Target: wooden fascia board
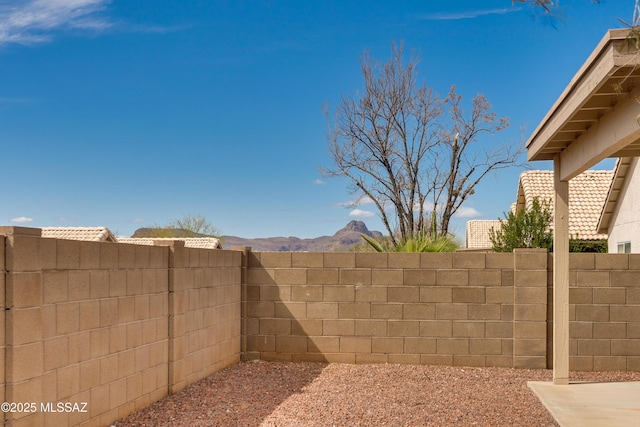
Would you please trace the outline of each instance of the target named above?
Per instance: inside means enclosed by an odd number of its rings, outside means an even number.
[[[560,153],[561,158],[560,175],[560,180],[567,181],[606,158],[610,157],[621,149],[633,142],[640,140],[640,127],[637,118],[640,113],[640,104],[635,99],[640,96],[640,87],[622,100],[606,115]]]
[[[598,58],[597,62],[587,75],[582,79],[570,87],[570,92],[561,96],[559,105],[552,110],[550,115],[545,118],[530,140],[527,146],[529,160],[537,160],[537,156],[553,136],[558,133],[564,124],[568,122],[573,114],[579,110],[581,106],[585,104],[593,92],[595,92],[612,71],[614,65],[613,52],[613,47],[610,47],[608,51]]]
[[[598,223],[596,232],[599,234],[608,234],[609,222],[617,200],[617,193],[615,196],[613,193],[614,187],[616,186],[616,182],[619,178],[621,162],[625,159],[621,158],[617,160],[614,171],[614,176],[610,185],[605,202],[602,209]]]
[[[615,49],[613,43],[624,40],[628,33],[627,29],[608,31],[588,58],[571,80],[563,92],[534,131],[526,144],[528,152],[528,160],[544,160],[549,159],[541,153],[546,144],[559,130],[564,123],[587,101],[589,96],[593,93],[614,70],[615,66],[627,59],[621,59]]]
[[[613,177],[607,196],[606,200],[603,206],[597,227],[597,234],[609,234],[609,228],[611,219],[614,213],[623,187],[633,158],[627,157],[619,158],[616,164]]]

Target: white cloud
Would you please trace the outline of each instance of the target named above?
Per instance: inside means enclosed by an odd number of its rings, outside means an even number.
[[[42,43],[50,40],[52,31],[63,29],[101,30],[111,26],[111,23],[102,17],[98,16],[106,7],[110,0],[27,0],[27,1],[9,3],[0,3],[0,45],[9,43],[28,44]]]
[[[134,223],[142,223],[146,221],[142,218],[135,218],[131,221]]]
[[[365,218],[369,218],[375,216],[375,214],[369,211],[367,211],[359,209],[353,209],[349,214],[349,216],[354,217]]]
[[[425,20],[450,20],[473,19],[482,16],[499,14],[500,15],[519,11],[522,9],[518,7],[512,7],[508,8],[502,8],[479,10],[471,10],[447,13],[446,12],[429,14],[420,16],[420,19]]]
[[[482,216],[482,213],[471,207],[469,207],[461,206],[456,212],[454,216],[457,218],[466,219],[477,218]]]
[[[358,199],[350,201],[337,203],[339,204],[336,205],[343,207],[353,207],[371,204],[375,203],[374,202],[370,197],[366,196],[362,196],[358,198]]]
[[[323,185],[326,183],[320,179],[315,179],[313,182],[314,185]]]
[[[11,222],[16,223],[28,223],[33,222],[33,218],[25,217],[26,216],[23,216],[19,217],[13,218],[9,221]]]
[[[361,205],[374,204],[374,200],[372,199],[368,196],[362,196],[362,197],[358,199],[358,205]]]

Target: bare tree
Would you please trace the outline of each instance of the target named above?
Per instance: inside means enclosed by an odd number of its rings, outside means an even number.
[[[213,237],[220,236],[221,232],[214,225],[209,222],[205,216],[198,214],[195,215],[187,214],[183,218],[171,220],[167,225],[156,225],[144,230],[144,237],[155,237],[159,238],[164,237],[168,238],[173,237]]]
[[[405,65],[403,58],[403,46],[392,45],[392,56],[385,65],[375,61],[365,52],[361,57],[361,65],[364,81],[364,93],[351,96],[343,96],[332,122],[329,112],[325,111],[329,124],[329,152],[336,167],[322,171],[328,176],[344,176],[351,180],[353,191],[372,200],[394,244],[398,238],[408,238],[425,232],[434,237],[447,235],[451,218],[486,174],[493,170],[515,165],[522,149],[508,146],[472,147],[483,134],[493,134],[508,127],[508,118],[498,118],[490,110],[490,105],[481,94],[474,98],[471,113],[466,115],[461,106],[462,99],[453,88],[445,99],[441,99],[426,85],[419,86],[416,80],[418,58],[412,54]],[[446,120],[443,115],[448,106],[451,120]]]
[[[535,16],[539,17],[544,22],[554,28],[557,28],[558,23],[562,23],[565,19],[564,12],[564,7],[561,5],[559,0],[512,0],[512,5],[521,4],[528,5],[533,12]],[[601,0],[589,0],[589,2],[599,4]]]
[[[220,232],[216,227],[209,222],[205,216],[198,214],[194,215],[188,214],[180,219],[174,219],[169,225],[170,228],[186,230],[185,231],[190,235],[186,237],[209,236],[219,236]]]
[[[548,15],[552,15],[557,12],[557,8],[559,7],[559,0],[512,0],[512,4],[516,4],[519,3],[524,4],[528,4],[534,8],[538,8]],[[600,3],[600,0],[590,0],[590,2],[595,3]]]
[[[434,182],[434,198],[432,212],[434,218],[440,213],[438,233],[443,236],[448,233],[450,219],[473,192],[476,186],[489,172],[518,165],[518,158],[524,151],[524,145],[494,144],[481,143],[477,140],[483,136],[489,136],[506,129],[509,125],[507,117],[498,118],[496,114],[490,111],[491,106],[484,96],[479,93],[472,101],[472,111],[467,115],[461,106],[462,97],[455,92],[455,86],[452,86],[447,101],[449,108],[451,123],[451,130],[442,130],[440,142],[434,150],[443,152],[435,158],[444,158],[448,163],[434,163],[433,169],[439,172],[440,179]],[[441,200],[445,202],[440,211]]]

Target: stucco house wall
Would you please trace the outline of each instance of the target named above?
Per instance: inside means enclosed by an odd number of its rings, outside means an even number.
[[[608,245],[610,253],[620,252],[618,246],[622,244],[621,250],[624,250],[624,243],[630,243],[630,253],[640,253],[640,163],[637,158],[633,158],[622,187],[612,216],[609,225],[609,232]]]

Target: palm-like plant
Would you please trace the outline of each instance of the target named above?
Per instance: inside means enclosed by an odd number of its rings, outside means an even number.
[[[433,238],[425,233],[421,233],[412,237],[408,237],[399,241],[396,245],[393,245],[389,239],[384,239],[378,240],[366,235],[362,234],[363,239],[377,252],[453,252],[460,246],[456,239],[450,236],[438,236]]]

